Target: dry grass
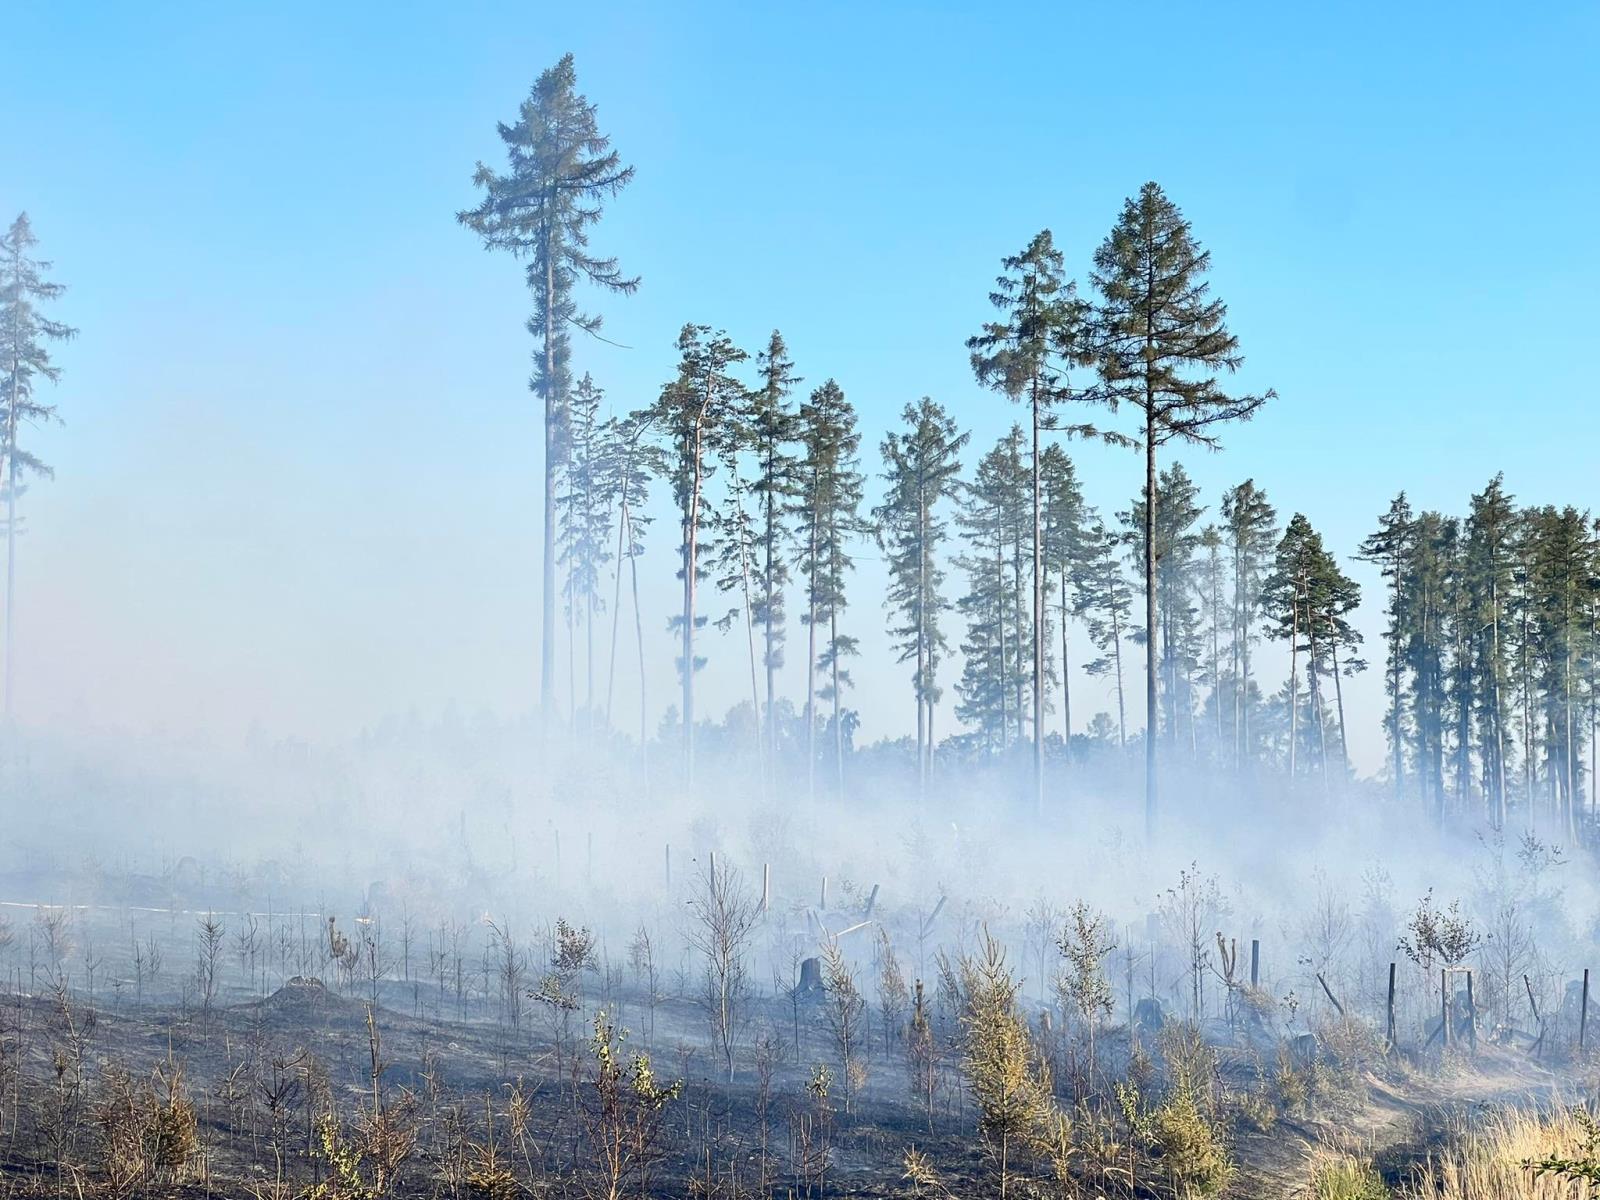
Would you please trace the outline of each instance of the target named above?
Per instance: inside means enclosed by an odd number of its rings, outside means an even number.
[[[1507,1108],[1459,1132],[1447,1149],[1429,1157],[1414,1180],[1400,1194],[1407,1200],[1590,1200],[1600,1194],[1592,1185],[1534,1171],[1524,1164],[1553,1157],[1575,1158],[1583,1151],[1587,1137],[1584,1123],[1570,1111],[1532,1111]]]

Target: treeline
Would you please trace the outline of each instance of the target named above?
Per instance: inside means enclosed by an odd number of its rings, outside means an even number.
[[[1070,626],[1081,619],[1091,635],[1090,673],[1113,676],[1118,697],[1117,741],[1128,745],[1129,647],[1143,648],[1145,727],[1199,758],[1205,689],[1215,710],[1205,754],[1234,739],[1236,764],[1261,757],[1251,733],[1250,641],[1266,630],[1266,550],[1254,542],[1234,554],[1234,589],[1223,599],[1224,534],[1196,527],[1202,511],[1180,466],[1159,470],[1158,450],[1172,443],[1215,447],[1223,423],[1247,418],[1272,395],[1231,395],[1220,383],[1243,359],[1206,279],[1211,261],[1179,210],[1153,182],[1127,201],[1091,260],[1092,296],[1081,296],[1048,229],[1004,261],[990,299],[995,315],[966,342],[976,380],[1028,414],[964,476],[960,459],[969,437],[934,399],[911,404],[868,462],[854,405],[833,378],[805,390],[779,332],[753,353],[710,324],[687,323],[677,339],[678,365],[651,406],[606,418],[602,388],[588,373],[573,382],[571,330],[597,333],[599,318],[577,312],[573,289],[584,280],[607,292],[630,293],[640,282],[590,248],[591,226],[633,175],[600,129],[568,57],[540,77],[514,123],[500,126],[508,169],[477,168],[480,204],[458,216],[486,245],[524,258],[535,310],[528,327],[538,341],[531,387],[545,403],[547,453],[541,711],[555,711],[556,616],[564,615],[568,645],[567,708],[576,721],[611,722],[624,580],[631,599],[641,689],[640,742],[649,743],[638,575],[652,487],[671,498],[682,600],[674,615],[683,775],[695,777],[697,693],[707,625],[742,634],[750,684],[750,753],[774,776],[784,755],[777,681],[796,624],[805,636],[800,751],[810,790],[824,774],[841,790],[854,715],[845,704],[859,643],[849,611],[856,555],[873,542],[889,563],[889,628],[910,682],[907,710],[915,714],[917,780],[927,784],[942,698],[953,687],[957,752],[997,756],[1022,743],[1030,747],[1035,798],[1043,803],[1048,724],[1059,709],[1061,744],[1072,747]],[[1327,758],[1322,675],[1352,638],[1337,600],[1323,598],[1311,534],[1295,526],[1295,553],[1310,555],[1282,587],[1306,593],[1283,601],[1294,647],[1304,640],[1319,765]],[[1086,507],[1065,442],[1092,438],[1142,452],[1144,485],[1126,512],[1103,517]],[[1156,815],[1156,735],[1144,738],[1147,816]],[[1290,760],[1297,760],[1299,706],[1290,683]],[[866,509],[867,475],[885,484],[882,503]],[[944,663],[958,638],[962,670],[951,680]],[[1128,431],[1097,424],[1099,418],[1132,417]]]

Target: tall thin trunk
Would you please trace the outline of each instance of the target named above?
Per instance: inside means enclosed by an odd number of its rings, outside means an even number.
[[[1349,761],[1345,711],[1343,703],[1341,675],[1337,655],[1338,643],[1337,639],[1330,639],[1332,662],[1332,673],[1335,685],[1340,751],[1341,755],[1340,774],[1341,784],[1349,781]]]
[[[631,552],[632,543],[631,513],[625,510],[625,518],[628,523],[628,535],[630,548],[629,561],[639,669],[639,709],[641,762],[645,791],[648,798],[650,784],[649,759],[648,712],[647,706],[645,646],[642,623],[642,612],[639,600],[637,554]]]
[[[1157,737],[1156,586],[1155,515],[1157,496],[1155,425],[1153,384],[1147,383],[1145,414],[1146,479],[1145,484],[1144,558],[1146,623],[1146,711],[1145,756],[1146,778],[1145,819],[1147,837],[1154,837],[1158,810]]]
[[[916,649],[917,661],[915,690],[917,707],[917,774],[919,803],[926,800],[927,774],[926,750],[928,734],[928,654],[926,624],[927,585],[927,499],[923,482],[919,480],[918,503],[918,534],[917,539],[918,573],[916,609]]]
[[[1061,644],[1063,720],[1063,763],[1070,767],[1071,753],[1072,720],[1071,713],[1068,610],[1068,585],[1066,565],[1064,561],[1061,568],[1060,636]]]
[[[842,800],[844,794],[844,749],[842,727],[842,700],[840,686],[837,623],[838,604],[836,599],[830,606],[829,621],[831,684],[832,691],[835,750],[836,796]]]
[[[815,803],[815,693],[817,604],[816,595],[817,543],[816,520],[813,514],[809,535],[808,608],[808,639],[806,717],[807,775],[808,799]]]
[[[1289,706],[1290,724],[1288,771],[1291,788],[1294,782],[1296,771],[1298,731],[1298,705],[1297,682],[1299,626],[1298,620],[1299,612],[1298,595],[1291,599],[1291,662]]]
[[[559,398],[556,383],[556,311],[552,229],[547,222],[542,232],[545,273],[543,290],[544,426],[545,450],[542,567],[542,599],[540,681],[541,739],[547,742],[553,699],[553,676],[555,645],[555,561],[557,488],[556,484],[559,456]]]
[[[1044,636],[1044,591],[1041,524],[1040,441],[1040,405],[1035,377],[1032,411],[1032,528],[1033,532],[1032,561],[1033,578],[1032,583],[1033,675],[1032,701],[1033,707],[1033,771],[1036,814],[1042,817],[1044,804],[1044,747],[1043,738],[1045,641]]]
[[[775,500],[772,481],[776,471],[769,451],[767,467],[768,485],[764,494],[765,522],[763,545],[765,560],[763,585],[764,589],[764,655],[766,695],[765,727],[767,732],[767,761],[771,786],[776,787],[778,747],[775,702],[775,656],[776,640],[774,614],[776,595],[774,580],[777,532]]]

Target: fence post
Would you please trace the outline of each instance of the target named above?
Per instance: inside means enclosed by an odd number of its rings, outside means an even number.
[[[1259,987],[1259,956],[1260,946],[1259,939],[1252,939],[1251,948],[1251,986],[1253,990]]]
[[[1579,1042],[1580,1054],[1585,1050],[1587,1014],[1589,1003],[1589,981],[1590,971],[1586,967],[1583,972],[1582,993],[1582,1001],[1580,1013]]]
[[[1392,961],[1389,965],[1386,1009],[1387,1017],[1387,1039],[1390,1050],[1396,1047],[1395,1003],[1396,991],[1396,963]]]

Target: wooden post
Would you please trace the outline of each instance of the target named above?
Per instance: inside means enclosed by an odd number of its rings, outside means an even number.
[[[1475,1055],[1476,1049],[1476,1016],[1474,996],[1473,977],[1473,972],[1469,968],[1466,973],[1467,995],[1469,1018],[1468,1032],[1471,1049]]]
[[[826,911],[827,907],[827,876],[823,874],[821,882],[821,892],[820,897],[819,910]]]
[[[865,908],[865,916],[869,918],[871,917],[880,888],[880,884],[874,884]]]
[[[1451,1033],[1449,1015],[1448,993],[1447,980],[1448,976],[1446,969],[1441,969],[1440,973],[1441,985],[1441,1030],[1442,1046],[1449,1047],[1451,1040]]]
[[[765,913],[769,910],[770,902],[770,863],[763,863],[761,911]]]
[[[1589,969],[1585,967],[1583,974],[1579,1030],[1579,1048],[1580,1054],[1585,1050],[1586,1036],[1587,1011],[1589,1006],[1589,979],[1590,973]]]
[[[1386,1012],[1387,1010],[1387,1041],[1389,1046],[1392,1050],[1396,1044],[1395,1002],[1396,994],[1396,962],[1390,962],[1389,967]]]
[[[1251,990],[1257,989],[1259,985],[1259,969],[1260,947],[1259,939],[1252,939],[1251,946]]]

